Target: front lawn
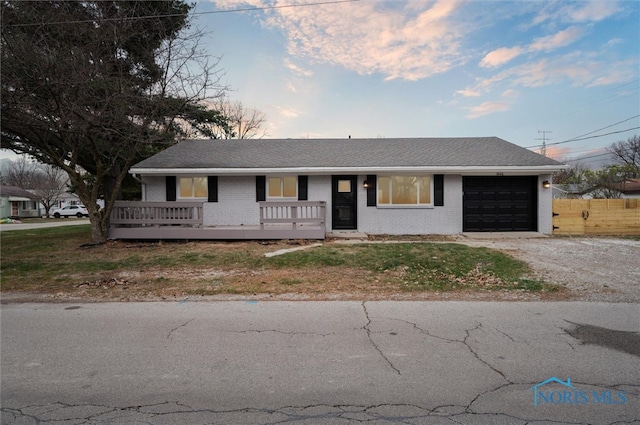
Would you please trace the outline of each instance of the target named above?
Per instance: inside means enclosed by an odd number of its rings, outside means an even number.
[[[422,242],[415,243],[349,244],[328,243],[318,247],[269,258],[264,257],[265,253],[291,247],[306,242],[145,242],[111,241],[101,246],[82,247],[89,239],[89,227],[84,225],[34,230],[2,232],[1,291],[43,293],[57,295],[117,299],[146,299],[225,294],[251,295],[258,294],[296,294],[305,299],[367,298],[406,297],[412,294],[473,292],[478,293],[531,292],[546,293],[558,291],[558,287],[530,278],[530,270],[526,264],[498,251],[450,243]]]

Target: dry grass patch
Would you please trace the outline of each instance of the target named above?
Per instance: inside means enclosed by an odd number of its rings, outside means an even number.
[[[500,252],[450,243],[428,242],[342,245],[331,244],[265,259],[264,254],[307,243],[302,241],[257,242],[253,241],[235,242],[140,242],[112,241],[99,247],[82,247],[88,240],[88,225],[31,231],[16,231],[2,235],[2,291],[53,294],[60,297],[66,296],[122,300],[171,299],[189,296],[233,295],[278,297],[287,294],[309,299],[393,298],[399,294],[509,291],[551,293],[558,288],[528,278],[529,270],[526,264]]]

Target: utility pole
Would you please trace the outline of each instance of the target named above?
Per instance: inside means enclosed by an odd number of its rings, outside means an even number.
[[[545,156],[546,156],[546,141],[552,139],[547,139],[546,134],[547,133],[552,133],[552,131],[544,130],[538,130],[538,134],[542,133],[542,138],[538,138],[534,140],[541,140],[543,141],[542,146],[541,150],[540,148],[540,153]]]

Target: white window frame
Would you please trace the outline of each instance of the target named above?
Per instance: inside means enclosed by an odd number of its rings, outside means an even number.
[[[266,199],[271,200],[297,200],[299,193],[298,180],[298,176],[282,175],[272,175],[266,177]],[[287,178],[295,178],[295,196],[284,196],[284,179]],[[271,196],[270,191],[271,179],[276,179],[280,179],[280,191],[283,195],[281,196]]]
[[[208,181],[206,176],[178,176],[176,179],[176,199],[187,200],[204,200],[208,199]],[[207,191],[207,195],[199,197],[195,196],[195,192],[194,179],[199,178],[204,179],[205,185]],[[181,179],[191,179],[191,190],[192,196],[182,196],[181,191]]]
[[[387,175],[377,175],[376,196],[376,206],[379,208],[413,208],[430,209],[434,208],[434,175],[432,174],[391,174]],[[429,185],[430,197],[429,195],[430,203],[419,203],[420,195],[420,186],[418,183],[416,190],[416,196],[418,203],[412,204],[392,204],[393,196],[393,177],[413,177],[417,178],[424,177],[429,177]],[[380,203],[380,178],[389,178],[389,203]]]

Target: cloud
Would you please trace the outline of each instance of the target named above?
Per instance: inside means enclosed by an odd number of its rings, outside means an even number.
[[[494,50],[486,55],[485,56],[480,63],[480,67],[491,68],[500,66],[508,62],[522,54],[525,50],[520,47],[516,46],[509,48],[501,48]]]
[[[581,28],[575,27],[570,27],[555,34],[535,39],[532,43],[525,47],[518,46],[510,47],[504,47],[496,49],[488,53],[481,61],[479,65],[485,68],[495,68],[503,65],[507,63],[526,52],[536,52],[541,51],[548,52],[571,44],[583,36],[584,32]]]
[[[300,112],[294,109],[286,108],[278,106],[274,106],[280,116],[284,117],[285,118],[296,118],[300,116]]]
[[[454,0],[438,0],[432,3],[421,0],[409,0],[401,2],[363,2],[328,4],[305,7],[285,7],[265,10],[265,23],[283,32],[286,36],[288,53],[295,58],[306,58],[312,62],[327,63],[343,67],[363,75],[381,73],[386,80],[399,79],[414,81],[447,71],[465,60],[461,45],[463,26],[456,23],[454,17],[461,2]],[[266,1],[251,0],[252,6],[265,6],[270,4]],[[219,7],[229,7],[227,1],[215,1]]]
[[[489,77],[476,79],[475,84],[455,92],[458,94],[477,97],[490,91],[494,86],[507,84],[511,87],[541,87],[554,84],[567,83],[575,87],[589,87],[625,83],[637,78],[637,60],[633,59],[611,62],[600,59],[600,55],[596,52],[577,51],[563,56],[543,58],[508,68]]]
[[[298,89],[293,82],[289,81],[286,85],[287,90],[293,93],[298,93]]]
[[[506,99],[513,99],[517,98],[518,94],[519,94],[518,91],[517,91],[513,89],[508,89],[504,91],[501,96]]]
[[[575,27],[571,27],[552,35],[538,38],[531,43],[528,50],[533,51],[551,51],[561,47],[567,46],[582,37],[583,33],[582,29]]]
[[[467,116],[467,118],[472,119],[478,118],[482,116],[492,114],[498,112],[503,112],[509,110],[516,100],[518,96],[518,92],[512,89],[508,89],[503,92],[501,96],[503,100],[497,101],[490,101],[484,102],[477,106],[467,108],[470,112]]]
[[[579,3],[581,7],[568,10],[568,20],[571,22],[597,22],[609,17],[620,11],[620,7],[617,1],[612,1],[593,0],[583,3]]]
[[[309,77],[313,75],[313,71],[306,69],[303,68],[295,64],[289,59],[285,59],[284,63],[286,68],[290,69],[295,74],[300,76]]]
[[[466,89],[462,89],[464,90],[460,90],[456,91],[456,94],[459,94],[466,97],[477,97],[481,96],[482,93],[478,90]]]
[[[477,106],[468,108],[471,112],[466,117],[470,119],[474,119],[479,117],[497,112],[501,112],[506,111],[510,108],[510,103],[502,101],[487,101]]]
[[[561,161],[569,155],[572,149],[569,147],[550,146],[546,148],[545,156]],[[533,150],[537,153],[542,153],[542,148]]]
[[[591,1],[571,2],[552,2],[544,3],[542,8],[532,22],[535,26],[547,21],[553,21],[575,23],[589,23],[601,21],[621,11],[620,1],[615,0],[589,0]]]

